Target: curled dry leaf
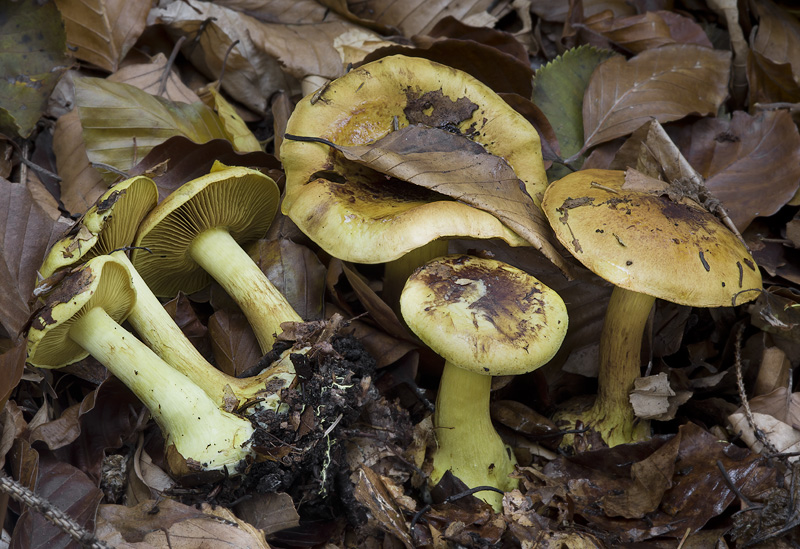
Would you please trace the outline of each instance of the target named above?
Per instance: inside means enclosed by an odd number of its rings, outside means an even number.
[[[454,3],[449,0],[415,0],[411,1],[397,0],[369,0],[362,2],[350,3],[350,11],[358,17],[376,22],[382,25],[399,28],[404,36],[427,34],[435,26],[437,22],[445,17],[450,16],[462,21],[469,21],[470,17],[481,15],[492,7],[492,2],[488,0],[467,0],[462,2]]]
[[[70,213],[79,214],[89,209],[102,194],[108,190],[108,186],[98,171],[91,167],[82,135],[82,128],[77,109],[73,110],[57,119],[53,139],[53,150],[55,154],[58,172],[62,178],[60,186],[62,203]]]
[[[600,34],[610,41],[633,53],[639,53],[645,50],[676,43],[691,44],[712,48],[712,44],[701,27],[691,19],[672,12],[664,11],[649,11],[645,13],[632,16],[615,18],[610,12],[602,12],[591,17],[585,19],[583,24],[592,31]]]
[[[583,107],[584,143],[582,150],[631,133],[652,118],[665,122],[679,119],[691,114],[715,114],[727,95],[727,84],[729,76],[730,53],[692,45],[669,45],[653,50],[648,50],[627,61],[620,57],[611,58],[597,67],[586,90]]]
[[[759,18],[757,30],[752,40],[751,46],[753,51],[758,53],[776,64],[789,64],[792,68],[795,81],[800,83],[800,22],[782,8],[770,1],[754,3],[755,10]]]
[[[756,216],[771,216],[787,203],[796,199],[800,182],[800,135],[788,111],[765,111],[753,116],[741,111],[735,111],[730,121],[718,118],[703,119],[694,124],[691,129],[677,134],[676,139],[688,161],[706,180],[706,186],[713,195],[720,200],[738,229],[742,232]]]
[[[742,407],[729,417],[733,432],[739,434],[744,442],[755,452],[760,453],[764,451],[763,439],[767,441],[773,448],[779,452],[791,453],[800,451],[800,393],[790,393],[786,388],[782,387],[770,393],[749,400],[753,420],[752,425]],[[754,429],[759,429],[760,437],[755,436]],[[798,456],[790,456],[790,461],[798,460]]]
[[[29,300],[37,280],[37,270],[40,266],[45,253],[50,244],[70,226],[71,222],[54,216],[33,199],[29,186],[0,179],[0,227],[4,228],[0,232],[0,326],[4,329],[6,336],[16,341],[30,314]],[[42,184],[31,182],[31,185]]]
[[[169,70],[169,74],[164,74],[167,69],[167,59],[161,52],[152,57],[149,63],[133,64],[127,65],[108,77],[107,80],[114,82],[129,84],[157,97],[165,77],[167,81],[163,92],[160,96],[171,101],[190,104],[201,101],[198,96],[182,82],[174,69]]]
[[[182,135],[198,143],[204,143],[216,138],[227,138],[216,114],[202,103],[186,104],[173,102],[151,95],[132,86],[95,78],[82,78],[75,81],[76,96],[75,100],[83,130],[83,136],[90,161],[109,165],[123,171],[129,170],[155,146],[174,136]],[[110,174],[106,180],[116,178],[116,174]]]
[[[254,262],[258,265],[301,318],[310,321],[322,319],[326,269],[315,254],[307,247],[285,239],[268,241],[261,239],[248,251]]]
[[[137,40],[143,31],[150,6],[148,2],[131,2],[124,0],[104,0],[99,2],[82,0],[57,0],[56,3],[65,21],[68,42],[71,50],[77,58],[112,72],[118,69],[120,63]]]
[[[90,532],[94,530],[95,516],[103,494],[82,471],[63,461],[58,461],[52,457],[43,457],[39,461],[39,468],[35,488],[36,495],[47,500],[54,506],[65,512],[82,527]],[[10,546],[15,547],[45,548],[50,547],[65,547],[73,540],[67,532],[47,520],[39,513],[27,507],[15,525]]]
[[[641,541],[658,536],[680,537],[686,529],[699,530],[711,519],[723,513],[737,498],[722,476],[717,461],[722,463],[730,480],[748,498],[776,484],[776,470],[764,464],[759,456],[746,449],[718,441],[715,436],[692,423],[681,425],[678,433],[669,441],[655,439],[649,442],[584,453],[571,458],[561,457],[547,464],[544,469],[550,493],[556,488],[564,487],[574,506],[574,513],[584,518],[588,523],[617,537],[623,542]],[[631,462],[638,465],[636,474],[631,467],[620,466]],[[626,500],[625,494],[639,495]],[[646,461],[649,456],[655,456],[651,462]]]
[[[218,161],[229,166],[247,166],[261,171],[271,177],[282,187],[283,173],[280,169],[280,164],[274,156],[265,152],[242,153],[236,151],[227,139],[214,139],[205,143],[198,143],[185,136],[175,136],[154,147],[141,161],[129,171],[129,176],[146,175],[154,179],[159,189],[159,200],[162,200],[185,182],[209,173],[214,162]],[[166,165],[167,171],[162,170]]]
[[[582,3],[583,13],[585,17],[589,17],[609,9],[615,17],[630,16],[636,14],[636,9],[625,0],[584,0]],[[554,2],[550,0],[532,0],[530,8],[533,13],[546,20],[562,23],[566,21],[570,6],[568,2]]]
[[[325,142],[340,152],[349,160],[396,178],[433,191],[492,214],[558,265],[565,266],[564,261],[549,239],[550,231],[548,222],[512,168],[503,158],[490,154],[479,143],[441,129],[419,125],[411,125],[390,133],[385,137],[369,145],[346,146]]]

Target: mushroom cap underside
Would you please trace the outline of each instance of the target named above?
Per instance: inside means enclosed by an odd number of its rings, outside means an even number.
[[[560,348],[568,326],[567,311],[563,301],[557,293],[527,273],[503,262],[464,255],[451,255],[435,259],[420,267],[409,277],[400,299],[403,317],[410,328],[432,349],[455,366],[483,375],[514,375],[529,372],[548,362]]]
[[[756,298],[762,285],[760,271],[743,243],[713,215],[689,199],[678,202],[657,193],[625,188],[625,172],[609,170],[583,170],[551,183],[546,192],[542,207],[559,241],[585,266],[609,282],[626,289],[687,306],[710,307],[729,306],[746,302]]]
[[[302,136],[318,137],[343,146],[371,144],[388,135],[396,118],[398,128],[419,124],[449,129],[480,145],[490,153],[503,158],[511,167],[537,205],[546,185],[539,135],[529,122],[486,86],[466,73],[420,58],[410,58],[398,55],[385,58],[365,65],[330,83],[322,93],[309,95],[297,105],[287,125],[286,133]],[[427,202],[438,201],[453,202],[445,197],[395,180],[389,184],[383,174],[357,165],[326,145],[285,139],[280,150],[287,177],[283,210],[303,231],[330,253],[346,260],[375,263],[395,259],[405,253],[383,243],[380,230],[363,229],[363,233],[381,248],[365,260],[361,241],[351,245],[345,237],[329,237],[330,230],[348,221],[346,211],[361,223],[378,226],[391,222],[402,232],[409,230],[415,233],[414,238],[425,243],[444,236],[473,236],[460,228],[445,234],[436,226],[425,236],[425,226],[419,226],[422,214],[403,215]],[[523,245],[525,241],[495,219],[492,214],[460,203],[458,213],[478,219],[469,223],[480,225],[479,233],[503,239],[513,245]],[[373,209],[376,199],[385,204]],[[409,201],[403,197],[409,193],[416,198]]]
[[[201,289],[211,282],[211,278],[190,255],[190,247],[195,237],[207,229],[224,228],[243,247],[264,237],[276,213],[280,195],[277,185],[271,178],[255,170],[242,167],[232,167],[214,171],[181,186],[151,211],[141,224],[132,256],[132,263],[156,296],[174,296],[180,291],[190,293]]]
[[[158,203],[158,189],[154,181],[144,176],[137,176],[118,183],[105,192],[86,213],[81,221],[71,229],[68,235],[53,244],[44,259],[39,274],[46,279],[61,268],[68,267],[131,245],[142,220]]]
[[[28,362],[41,368],[59,368],[85,358],[89,353],[69,338],[69,331],[73,323],[85,313],[95,307],[102,307],[110,317],[121,323],[126,319],[135,304],[136,296],[128,269],[123,263],[111,256],[106,255],[93,258],[69,273],[47,297],[45,305],[34,314],[28,334]]]

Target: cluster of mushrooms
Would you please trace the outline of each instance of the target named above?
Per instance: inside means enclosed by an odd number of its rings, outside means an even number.
[[[490,486],[504,493],[516,488],[514,454],[495,431],[489,415],[491,376],[523,374],[548,363],[561,347],[569,322],[563,298],[528,273],[500,261],[467,255],[448,255],[448,238],[500,239],[512,246],[532,245],[489,212],[389,177],[349,160],[325,142],[346,146],[371,144],[402,127],[417,124],[445,128],[508,162],[535,207],[545,214],[559,242],[582,264],[615,286],[600,342],[599,392],[594,402],[569,402],[557,416],[560,425],[590,427],[610,446],[648,438],[649,422],[635,418],[628,396],[639,373],[642,333],[656,298],[696,307],[730,306],[752,300],[761,286],[760,272],[746,248],[716,217],[689,200],[676,202],[654,192],[626,188],[624,171],[584,170],[547,185],[537,130],[487,86],[460,71],[420,58],[393,56],[357,68],[300,102],[290,118],[280,153],[287,179],[282,211],[325,252],[344,261],[386,264],[383,298],[400,312],[409,329],[446,361],[433,417],[437,442],[430,481],[435,485],[448,470],[470,487]],[[158,205],[156,184],[142,176],[116,184],[48,254],[40,272],[53,287],[33,319],[28,336],[28,360],[33,365],[54,369],[92,355],[133,390],[153,414],[169,446],[200,469],[233,469],[251,454],[252,419],[234,412],[251,400],[280,411],[280,390],[296,382],[292,362],[285,356],[254,378],[236,379],[219,372],[198,353],[163,308],[159,299],[199,290],[214,278],[242,308],[265,354],[270,350],[283,323],[303,321],[247,255],[245,248],[265,235],[281,197],[271,178],[247,168],[216,165],[210,174],[188,182]],[[476,495],[498,510],[502,508],[502,494],[484,490]],[[141,340],[119,326],[126,318]]]

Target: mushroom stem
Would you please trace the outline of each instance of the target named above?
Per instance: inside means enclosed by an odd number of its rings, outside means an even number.
[[[448,239],[436,239],[420,247],[410,251],[398,259],[387,262],[385,266],[384,281],[382,296],[384,301],[396,309],[403,288],[409,276],[420,266],[437,257],[448,255]]]
[[[186,337],[139,274],[123,251],[118,251],[111,254],[128,268],[137,297],[128,320],[139,335],[156,354],[176,370],[190,379],[194,384],[202,389],[218,406],[222,406],[226,397],[225,387],[229,386],[233,394],[241,402],[257,396],[258,391],[263,392],[267,383],[282,374],[287,385],[294,377],[294,372],[287,361],[281,361],[281,367],[277,366],[251,378],[235,378],[222,372],[209,363]],[[262,407],[277,408],[280,400],[277,393],[258,395],[266,399],[261,403]]]
[[[185,376],[171,368],[151,350],[118,324],[101,307],[94,307],[77,320],[69,330],[69,337],[102,363],[113,374],[126,384],[147,407],[162,431],[168,445],[172,443],[184,458],[198,461],[207,470],[221,469],[226,466],[234,466],[251,452],[245,445],[255,431],[249,421],[223,411],[198,387]]]
[[[598,395],[584,422],[602,436],[604,441],[611,447],[621,444],[649,439],[649,421],[636,418],[629,400],[629,396],[634,384],[634,380],[641,375],[641,344],[646,323],[655,300],[652,296],[624,289],[617,286],[613,291],[606,314],[600,342],[600,362],[598,380]]]
[[[448,469],[469,487],[494,486],[505,492],[518,488],[518,481],[507,476],[514,471],[516,461],[510,449],[505,445],[493,426],[490,416],[490,393],[492,377],[467,371],[446,361],[437,398],[434,420],[438,445],[434,458],[434,468],[430,479],[435,485]],[[502,495],[491,491],[478,492],[475,496],[490,504],[497,511],[502,510]]]
[[[272,348],[277,334],[282,331],[280,325],[284,322],[302,322],[302,319],[225,228],[209,228],[195,237],[189,249],[190,256],[228,292],[241,308],[248,320],[258,340],[262,352],[266,353]]]

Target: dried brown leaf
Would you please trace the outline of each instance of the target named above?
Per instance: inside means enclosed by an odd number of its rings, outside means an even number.
[[[11,449],[17,437],[21,435],[27,427],[22,410],[12,401],[7,401],[0,413],[0,467],[4,467],[6,463],[6,456]]]
[[[40,460],[35,492],[38,496],[47,500],[53,505],[66,513],[86,530],[93,531],[97,509],[103,494],[85,474],[67,463],[48,457]],[[15,527],[10,546],[16,549],[48,549],[65,546],[73,539],[67,532],[45,519],[41,514],[31,509],[25,509]]]
[[[713,195],[720,200],[738,229],[742,232],[756,216],[771,216],[794,197],[800,184],[800,134],[787,111],[764,111],[755,116],[737,110],[730,121],[718,118],[701,120],[692,126],[689,138],[676,139],[688,161],[706,180],[706,186]]]
[[[239,313],[230,313],[224,310],[218,310],[209,319],[208,328],[216,363],[223,372],[229,375],[235,376],[250,369],[261,357],[260,349],[251,328],[243,314]]]
[[[735,105],[743,105],[748,92],[747,62],[750,49],[739,21],[738,0],[709,0],[708,4],[720,17],[725,19],[733,53],[731,91]],[[751,95],[753,90],[749,90]]]
[[[30,314],[29,302],[37,278],[36,274],[48,247],[69,225],[54,217],[33,199],[30,186],[19,183],[13,183],[0,177],[0,227],[4,227],[0,234],[0,325],[12,340],[16,340]],[[31,180],[31,186],[42,185]]]
[[[53,150],[55,154],[59,175],[63,178],[60,186],[62,203],[69,212],[75,214],[81,214],[91,207],[102,194],[108,190],[108,186],[97,170],[91,167],[82,135],[82,128],[77,110],[73,110],[57,119],[53,139]]]
[[[262,494],[256,493],[246,500],[235,506],[236,515],[263,532],[265,536],[284,529],[296,527],[300,524],[300,516],[296,510],[291,496],[286,493],[268,493]]]
[[[153,148],[137,165],[130,169],[129,176],[148,175],[157,183],[159,190],[159,199],[162,200],[185,182],[209,173],[215,160],[229,166],[245,166],[259,170],[271,177],[282,187],[283,175],[280,164],[274,156],[265,152],[243,153],[235,151],[231,143],[224,139],[214,139],[203,144],[199,144],[183,136],[176,136]]]
[[[124,0],[56,0],[56,4],[61,12],[65,22],[67,34],[67,40],[71,50],[77,58],[112,72],[117,70],[121,61],[143,32],[150,7],[148,2],[132,2]]]
[[[584,16],[589,17],[604,11],[609,10],[617,17],[634,15],[636,11],[635,7],[625,0],[583,0],[582,4]],[[567,2],[554,2],[551,0],[532,0],[530,8],[533,13],[542,18],[548,21],[561,22],[565,22],[571,5]]]
[[[730,479],[745,496],[749,497],[775,485],[776,471],[764,465],[759,456],[746,449],[718,441],[715,436],[692,423],[680,426],[679,432],[673,439],[679,439],[679,448],[674,462],[676,466],[671,477],[671,486],[664,492],[657,509],[642,518],[626,519],[610,517],[598,508],[598,502],[603,501],[616,490],[620,490],[623,498],[633,484],[631,469],[620,464],[641,461],[663,446],[663,441],[654,440],[649,442],[584,453],[571,458],[559,458],[545,466],[544,473],[553,485],[566,487],[569,496],[574,502],[576,514],[581,516],[591,524],[619,537],[620,541],[640,541],[662,535],[679,538],[687,528],[694,530],[700,529],[712,518],[720,515],[737,497],[722,477],[717,461],[722,463]],[[658,471],[652,471],[659,478]]]
[[[26,357],[26,346],[20,342],[0,355],[0,407],[5,405],[21,378],[24,369]],[[2,467],[2,456],[4,453],[0,447],[0,467]]]
[[[694,44],[712,49],[712,44],[701,27],[691,19],[672,12],[664,11],[649,11],[643,14],[615,18],[611,12],[603,12],[585,19],[583,24],[592,31],[600,34],[609,40],[633,53],[639,53],[645,50],[676,43],[687,44]]]
[[[770,0],[764,0],[753,4],[759,19],[757,30],[751,41],[751,47],[754,52],[762,55],[775,64],[790,64],[796,82],[800,82],[800,22],[794,17]]]
[[[358,480],[355,490],[355,497],[357,501],[369,509],[381,529],[394,536],[408,549],[413,549],[415,545],[413,540],[408,533],[408,527],[401,510],[384,482],[383,478],[368,467],[362,466],[358,472]]]
[[[167,82],[161,97],[172,101],[190,104],[201,101],[196,93],[186,86],[172,68],[166,75],[167,59],[164,54],[160,53],[152,57],[149,63],[135,64],[126,65],[106,79],[113,82],[130,84],[154,96],[158,96],[163,80],[166,76]]]
[[[368,0],[363,2],[350,3],[350,10],[357,16],[386,26],[399,28],[405,36],[427,34],[435,26],[437,22],[445,17],[450,16],[468,24],[471,17],[479,16],[490,9],[493,4],[488,0],[467,0],[462,2],[454,3],[449,0],[414,0],[410,1],[394,0]]]
[[[419,39],[420,47],[411,48],[406,46],[394,45],[379,49],[364,58],[364,63],[397,54],[413,57],[420,57],[458,69],[473,76],[498,93],[515,93],[527,98],[531,96],[533,72],[529,63],[524,63],[517,58],[494,47],[470,40],[454,39],[440,39],[428,44]]]
[[[747,59],[746,68],[747,82],[749,86],[749,103],[752,108],[757,104],[767,104],[781,102],[793,103],[800,101],[800,85],[795,78],[792,66],[788,63],[776,63],[756,51],[750,51]]]
[[[370,145],[352,146],[331,145],[352,161],[407,182],[426,188],[492,214],[538,249],[555,264],[563,267],[564,261],[549,240],[550,228],[541,210],[537,207],[510,165],[503,159],[487,152],[481,145],[461,136],[436,128],[419,125],[411,125],[394,132]]]
[[[216,0],[215,3],[235,11],[242,12],[263,22],[285,24],[315,24],[339,19],[337,14],[326,8],[323,3],[312,0]]]
[[[693,45],[670,45],[652,50],[648,50],[627,61],[620,57],[614,57],[599,65],[593,74],[585,95],[583,111],[585,144],[583,151],[593,146],[631,133],[652,118],[662,122],[676,120],[691,114],[715,114],[727,94],[727,84],[729,75],[730,53],[705,48]]]
[[[326,270],[315,254],[307,247],[282,238],[282,240],[260,240],[248,251],[253,259],[302,319],[309,321],[322,319]]]

